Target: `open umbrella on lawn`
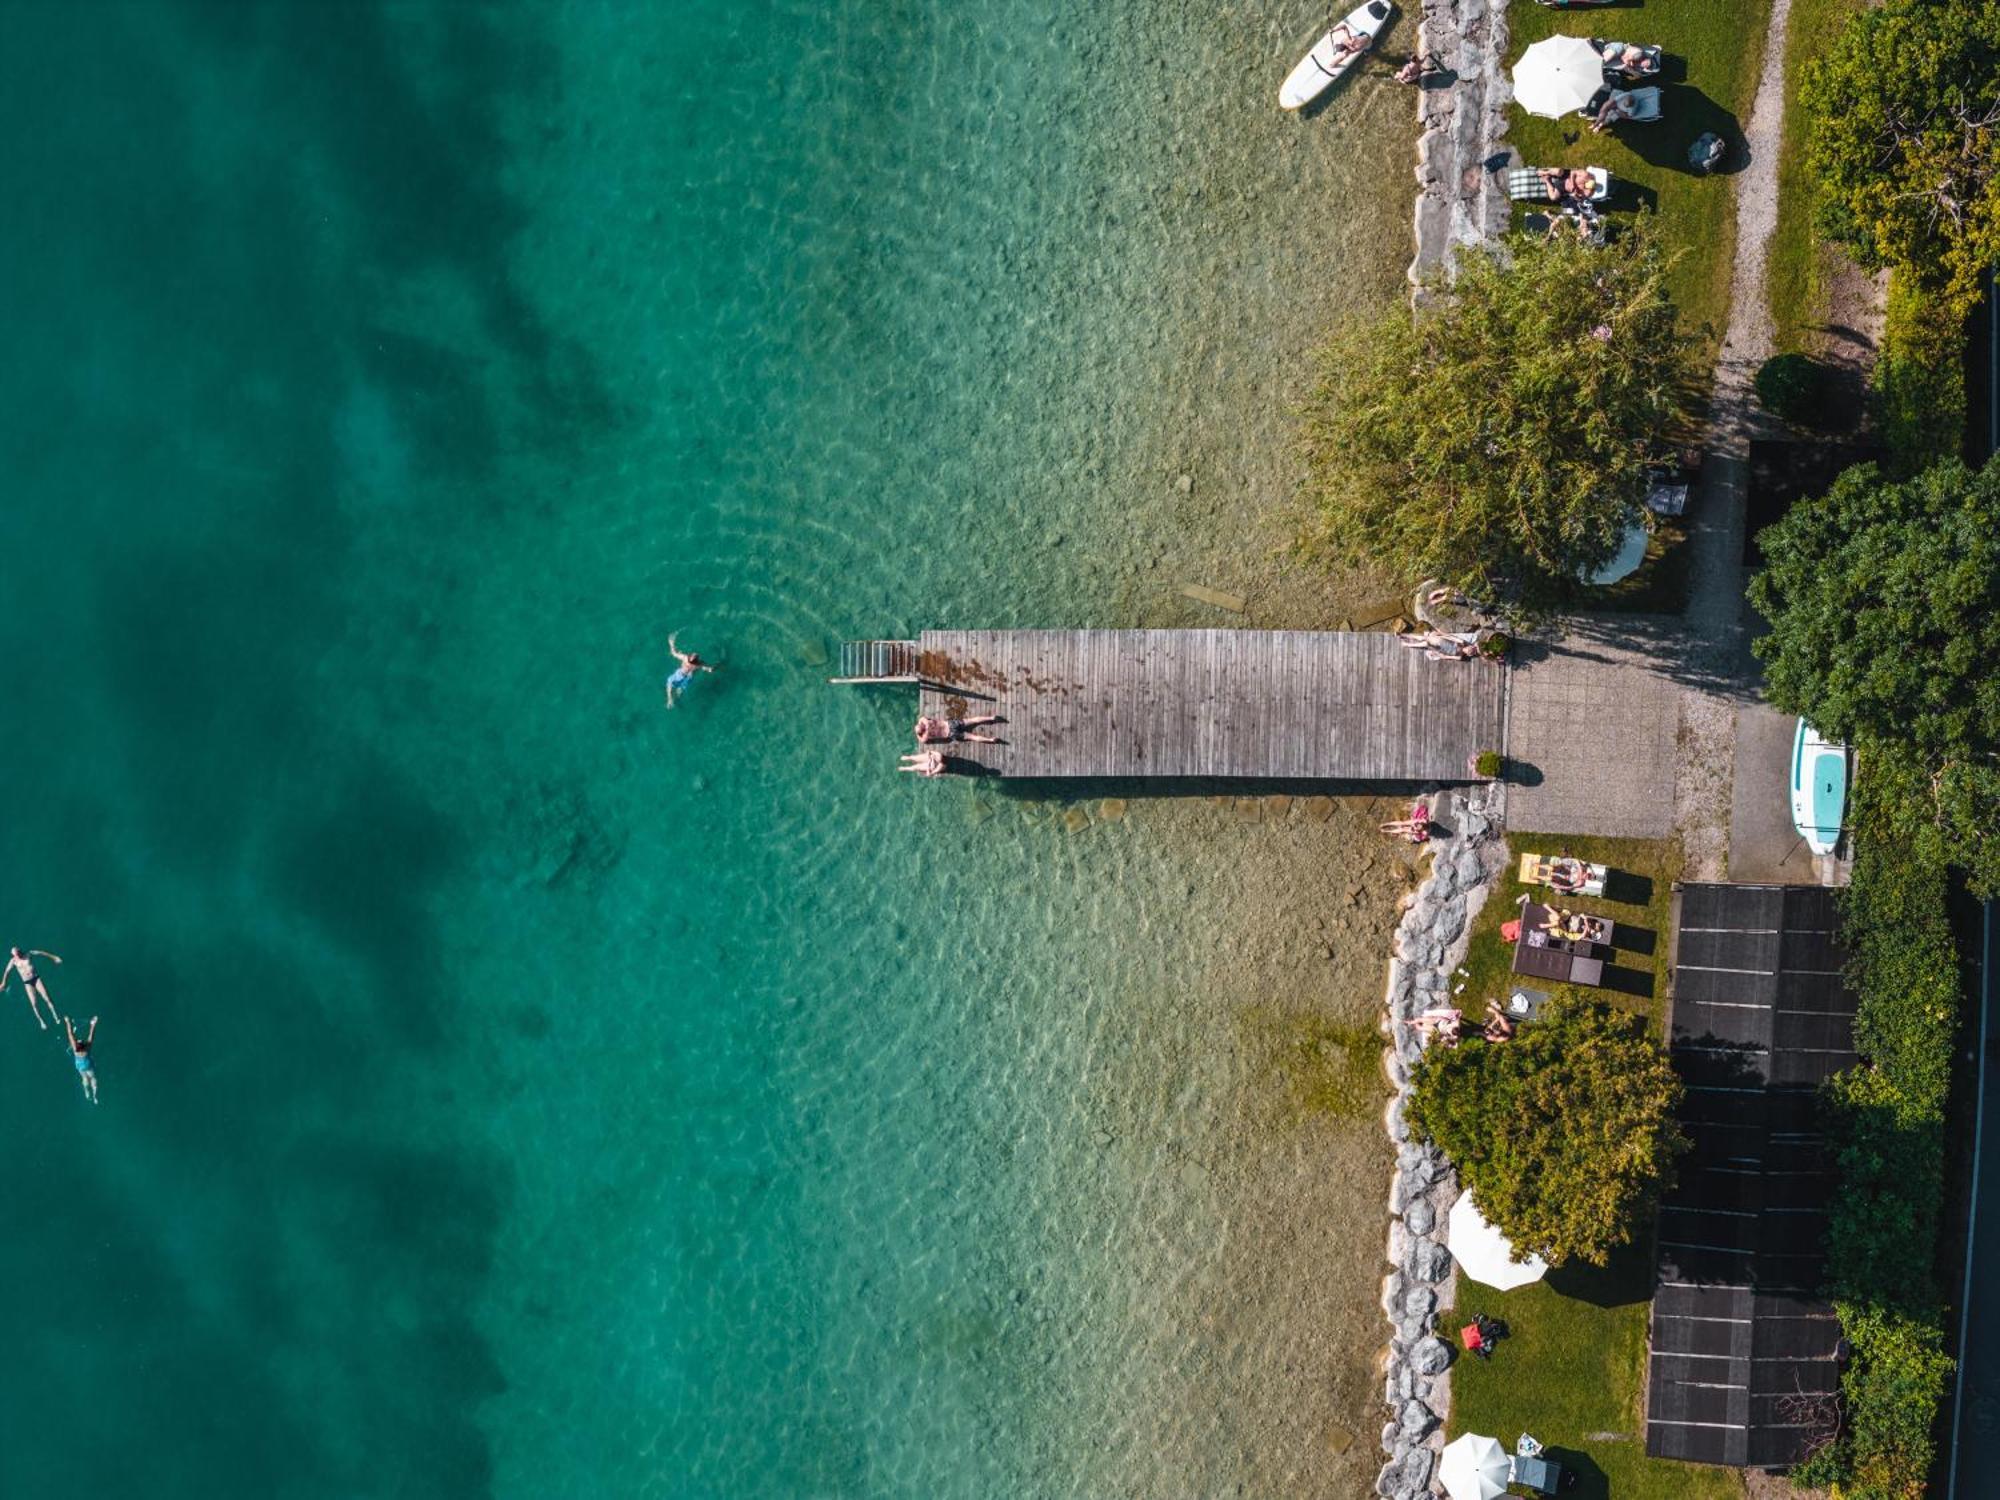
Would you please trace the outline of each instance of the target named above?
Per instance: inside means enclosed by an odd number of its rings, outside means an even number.
[[[1505,1494],[1513,1472],[1512,1461],[1495,1437],[1466,1433],[1444,1448],[1438,1468],[1438,1479],[1451,1500],[1496,1500]]]
[[[1587,38],[1555,35],[1530,46],[1512,71],[1515,99],[1532,114],[1556,119],[1579,111],[1604,85],[1603,59]]]
[[[1469,1191],[1460,1194],[1449,1213],[1447,1245],[1467,1277],[1498,1290],[1509,1290],[1540,1279],[1548,1270],[1546,1263],[1534,1255],[1516,1261],[1512,1245],[1501,1232],[1481,1216]]]

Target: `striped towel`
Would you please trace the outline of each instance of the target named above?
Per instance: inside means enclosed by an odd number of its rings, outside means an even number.
[[[1546,186],[1535,168],[1513,168],[1507,172],[1507,189],[1510,200],[1550,202]]]

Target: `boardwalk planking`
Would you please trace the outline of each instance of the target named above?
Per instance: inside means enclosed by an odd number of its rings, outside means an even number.
[[[949,753],[1004,776],[1020,778],[1147,777],[1429,781],[1468,780],[1467,760],[1479,751],[1499,748],[1506,669],[1482,662],[1434,662],[1381,633],[1224,630],[932,631],[920,637],[921,711],[935,716],[1002,715],[1002,745],[958,744]]]

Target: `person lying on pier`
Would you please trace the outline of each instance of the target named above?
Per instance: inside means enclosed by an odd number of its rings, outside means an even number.
[[[1488,1019],[1482,1031],[1483,1039],[1490,1043],[1503,1043],[1512,1039],[1516,1031],[1516,1022],[1505,1013],[1497,1002],[1489,998],[1486,1002],[1485,1008]]]
[[[1477,631],[1446,633],[1432,629],[1421,632],[1398,633],[1397,640],[1405,647],[1423,649],[1427,658],[1445,660],[1468,659],[1476,653],[1479,635]]]
[[[969,732],[973,727],[1002,722],[999,716],[989,715],[962,719],[939,716],[920,716],[915,725],[915,733],[918,741],[925,744],[964,741],[996,744],[1000,742],[996,736]]]
[[[945,756],[937,749],[927,749],[901,756],[900,771],[911,772],[928,777],[936,777],[947,773],[949,765]]]
[[[1448,1045],[1456,1045],[1460,1037],[1463,1014],[1459,1009],[1448,1007],[1433,1007],[1413,1018],[1407,1024],[1427,1039],[1434,1038]]]

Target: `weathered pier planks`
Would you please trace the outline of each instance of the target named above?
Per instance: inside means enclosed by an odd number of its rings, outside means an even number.
[[[929,631],[917,641],[914,664],[923,713],[956,717],[1000,714],[1001,745],[953,744],[949,755],[1013,778],[1146,777],[1409,781],[1470,781],[1469,758],[1500,747],[1507,668],[1483,661],[1433,661],[1384,633],[1211,630]]]

